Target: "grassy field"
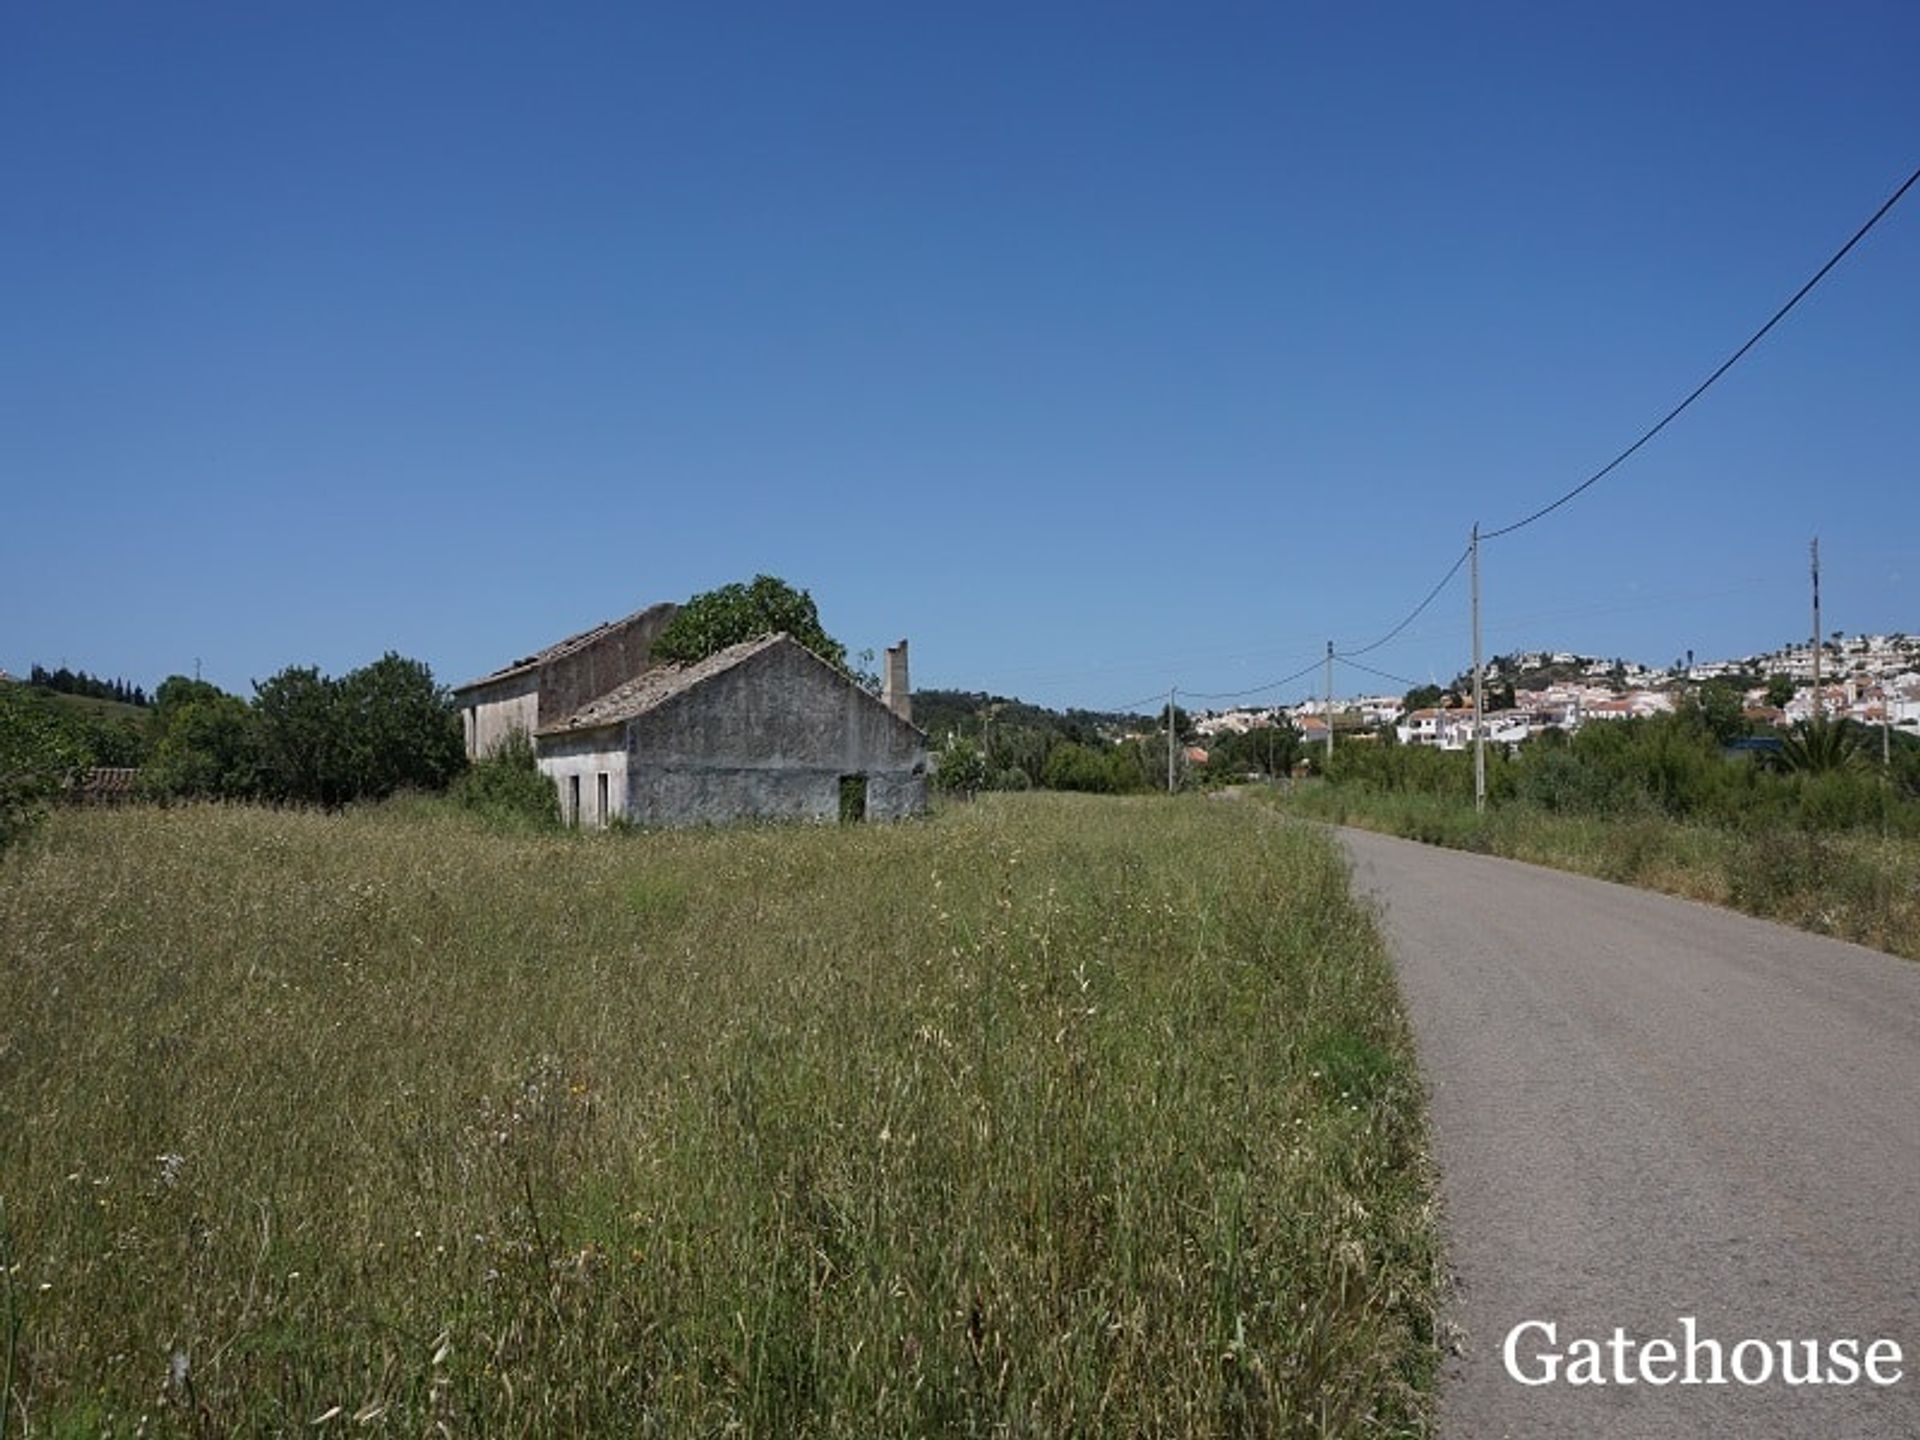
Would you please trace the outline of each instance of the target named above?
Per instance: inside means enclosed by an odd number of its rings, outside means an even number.
[[[50,703],[102,723],[112,723],[144,727],[153,712],[149,709],[108,699],[70,694],[34,687],[34,693],[45,697]]]
[[[1428,794],[1378,791],[1363,784],[1307,784],[1282,803],[1292,813],[1438,844],[1532,862],[1739,909],[1758,916],[1920,960],[1920,841],[1858,830],[1813,831],[1763,819],[1745,828],[1687,823],[1650,813],[1618,818],[1553,814],[1525,803],[1504,803],[1477,814],[1470,801]]]
[[[217,807],[62,814],[0,870],[0,1182],[10,1254],[5,1435],[311,1433],[692,1435],[1153,1434],[1423,1434],[1437,1271],[1418,1082],[1384,951],[1327,841],[1242,803],[999,796],[906,826],[611,835],[504,835],[427,801],[337,815]]]

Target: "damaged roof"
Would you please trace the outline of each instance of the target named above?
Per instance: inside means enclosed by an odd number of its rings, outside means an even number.
[[[670,602],[660,602],[617,620],[610,620],[565,638],[541,650],[512,662],[492,672],[453,688],[455,694],[521,675],[577,652],[608,633],[638,620]]]
[[[540,728],[536,734],[547,736],[617,724],[644,715],[713,678],[778,646],[786,645],[798,650],[876,706],[885,706],[880,697],[865,689],[848,672],[823,659],[783,630],[736,644],[694,663],[662,665],[652,668],[581,707],[563,720]],[[898,723],[917,730],[908,720]]]
[[[786,632],[777,632],[728,647],[692,664],[661,665],[648,670],[585,705],[566,718],[538,731],[544,735],[614,724],[647,713],[675,697],[790,638]]]

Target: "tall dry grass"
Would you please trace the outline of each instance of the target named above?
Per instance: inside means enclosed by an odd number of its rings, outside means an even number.
[[[1430,843],[1532,862],[1734,908],[1771,920],[1920,960],[1920,840],[1863,829],[1813,830],[1759,817],[1745,827],[1685,822],[1646,811],[1617,816],[1555,814],[1523,802],[1507,801],[1477,814],[1469,798],[1376,790],[1363,784],[1304,785],[1284,802],[1291,812],[1334,823],[1355,825]]]
[[[503,835],[429,803],[327,816],[231,807],[65,814],[0,868],[0,1174],[18,1330],[5,1406],[7,1435],[140,1434],[1419,1434],[1432,1364],[1435,1257],[1418,1083],[1383,950],[1326,841],[1233,804],[1001,796],[911,826],[617,835]]]

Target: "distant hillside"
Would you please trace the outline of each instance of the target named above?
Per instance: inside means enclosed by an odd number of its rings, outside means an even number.
[[[1665,677],[1636,661],[1564,653],[1518,652],[1490,657],[1486,664],[1485,683],[1509,686],[1517,690],[1536,690],[1559,684],[1610,684],[1616,689],[1651,683]],[[1460,694],[1472,690],[1472,671],[1467,669],[1454,678],[1451,688]]]
[[[10,716],[33,718],[61,735],[94,765],[129,768],[143,763],[149,741],[149,710],[130,704],[58,692],[47,687],[26,684],[11,676],[5,676],[6,706]]]
[[[955,733],[978,735],[984,723],[998,728],[1043,730],[1073,737],[1111,737],[1137,728],[1142,716],[1077,709],[1058,711],[1013,698],[978,692],[933,689],[914,691],[912,698],[914,724],[936,738]]]
[[[57,705],[73,710],[94,720],[104,722],[122,722],[143,727],[151,711],[145,706],[113,700],[60,692],[43,686],[28,686],[34,693]]]
[[[151,702],[142,687],[118,678],[102,678],[83,671],[74,671],[63,665],[51,671],[35,662],[26,681],[31,686],[63,694],[115,702],[136,707],[145,707]]]

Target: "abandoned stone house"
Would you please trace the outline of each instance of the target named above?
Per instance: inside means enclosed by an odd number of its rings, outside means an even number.
[[[905,641],[888,650],[881,697],[783,633],[750,640],[690,665],[652,664],[650,648],[677,608],[662,604],[566,639],[454,690],[471,759],[491,753],[516,729],[531,736],[538,766],[557,785],[563,817],[571,825],[600,828],[616,819],[663,825],[718,823],[742,819],[897,819],[925,810],[927,794],[927,737],[911,724]]]

